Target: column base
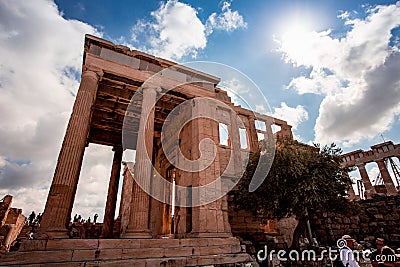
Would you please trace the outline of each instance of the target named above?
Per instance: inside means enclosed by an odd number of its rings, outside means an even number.
[[[394,183],[385,183],[385,186],[387,191],[387,195],[396,195],[397,193],[397,191],[393,184]]]
[[[137,229],[131,230],[129,228],[121,238],[128,239],[151,239],[152,237],[151,233],[149,229]]]

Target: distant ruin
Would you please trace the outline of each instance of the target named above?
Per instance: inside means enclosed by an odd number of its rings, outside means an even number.
[[[363,186],[359,188],[360,193],[357,197],[351,187],[350,196],[352,198],[370,198],[375,194],[379,193],[389,195],[396,195],[400,189],[399,182],[400,184],[400,171],[397,165],[392,159],[392,157],[397,157],[400,161],[400,144],[394,144],[390,141],[371,146],[371,150],[367,151],[359,150],[353,151],[342,155],[342,167],[357,167],[361,177]],[[375,184],[372,183],[366,169],[366,163],[376,162],[379,169],[379,175],[376,179]],[[390,165],[394,175],[393,180],[388,170],[388,165]],[[378,182],[384,183],[382,185],[378,184]]]

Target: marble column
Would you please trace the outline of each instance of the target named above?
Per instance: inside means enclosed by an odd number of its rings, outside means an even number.
[[[132,193],[132,188],[134,180],[133,175],[133,170],[134,166],[133,163],[124,163],[124,168],[123,181],[121,197],[120,208],[119,212],[120,224],[120,232],[121,236],[124,236],[127,228],[129,224],[129,218]]]
[[[385,160],[383,159],[381,159],[376,161],[377,165],[378,163],[378,167],[385,185],[387,192],[388,195],[392,195],[397,194],[397,191],[393,183],[393,181],[388,171]]]
[[[80,86],[77,93],[72,113],[70,118],[57,163],[51,187],[48,196],[39,232],[47,234],[49,238],[67,238],[67,227],[70,221],[74,201],[83,158],[89,132],[92,112],[92,108],[95,102],[98,85],[102,72],[98,70],[84,69],[82,75]]]
[[[106,203],[104,218],[103,222],[102,235],[103,238],[112,238],[113,236],[114,221],[119,183],[120,178],[122,158],[123,154],[122,146],[118,145],[114,147],[114,155],[111,173],[108,190],[107,202]]]
[[[360,164],[358,164],[357,167],[359,171],[365,190],[365,191],[364,195],[366,199],[370,198],[373,194],[376,194],[376,191],[370,180],[369,176],[366,170],[364,162]]]
[[[152,172],[152,157],[154,133],[154,123],[155,105],[157,93],[160,89],[155,87],[144,87],[142,89],[143,97],[141,115],[137,140],[135,166],[135,180],[133,184],[132,191],[130,217],[128,227],[122,238],[151,238],[151,233],[149,227],[150,198],[147,192],[150,192],[150,183]],[[140,187],[136,181],[139,181],[142,186],[146,189],[147,193]]]

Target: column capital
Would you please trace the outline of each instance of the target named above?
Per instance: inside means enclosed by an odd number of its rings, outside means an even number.
[[[367,165],[363,162],[359,163],[356,163],[355,166],[360,169],[361,167],[361,169],[365,169],[365,165]]]
[[[88,75],[93,77],[94,78],[98,80],[101,79],[104,73],[102,69],[96,67],[90,66],[83,66],[82,71],[82,76]]]
[[[157,93],[161,93],[162,89],[160,85],[150,84],[143,84],[141,88],[142,90],[142,92],[149,91],[153,91]]]

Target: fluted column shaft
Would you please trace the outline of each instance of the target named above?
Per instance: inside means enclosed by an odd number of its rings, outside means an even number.
[[[151,238],[149,227],[150,197],[136,182],[137,180],[145,188],[147,192],[150,192],[150,182],[152,171],[152,156],[154,132],[154,118],[156,97],[158,88],[146,87],[142,89],[143,91],[143,97],[141,115],[137,140],[135,166],[135,180],[133,184],[132,190],[131,207],[129,224],[126,232],[123,238]]]
[[[368,174],[366,170],[365,165],[364,163],[357,165],[357,167],[359,171],[365,190],[365,198],[370,198],[372,194],[376,194],[376,191],[371,182]]]
[[[391,177],[389,173],[384,159],[380,159],[382,160],[377,160],[376,162],[378,165],[379,170],[383,179],[385,187],[386,187],[387,193],[389,195],[397,194],[397,191],[394,185]]]
[[[114,148],[114,154],[112,167],[110,179],[109,183],[107,199],[104,217],[103,223],[102,234],[102,238],[109,238],[113,237],[114,220],[115,216],[116,205],[120,176],[121,169],[121,165],[123,153],[122,147],[119,145]]]
[[[78,182],[84,153],[87,141],[90,125],[92,106],[94,105],[100,76],[97,72],[87,69],[83,71],[80,85],[76,97],[72,113],[70,118],[57,163],[52,183],[47,200],[39,232],[45,233],[51,238],[67,238],[67,227],[71,218],[71,213],[75,197]]]

